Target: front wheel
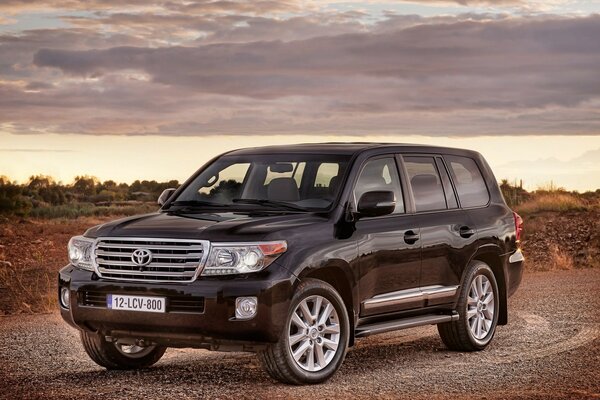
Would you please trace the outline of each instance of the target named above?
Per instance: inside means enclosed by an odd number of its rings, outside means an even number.
[[[154,346],[140,346],[116,342],[107,342],[103,336],[85,331],[81,331],[81,338],[84,349],[90,358],[97,364],[109,370],[118,370],[139,369],[148,367],[159,361],[166,351],[166,347]]]
[[[497,324],[499,311],[499,301],[498,288],[494,273],[487,264],[480,261],[476,261],[470,264],[457,304],[457,309],[459,316],[458,320],[446,323],[438,324],[438,331],[443,342],[450,350],[467,351],[476,351],[484,349],[491,341],[494,335]]]
[[[285,326],[278,342],[271,345],[259,356],[266,370],[271,377],[285,383],[296,384],[319,383],[328,379],[338,370],[342,363],[348,346],[349,338],[349,319],[343,300],[334,288],[325,282],[314,279],[306,279],[299,286],[292,300]]]

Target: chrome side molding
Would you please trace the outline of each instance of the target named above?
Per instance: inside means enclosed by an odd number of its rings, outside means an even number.
[[[417,301],[450,297],[453,297],[456,293],[459,287],[458,285],[452,286],[432,285],[428,286],[408,289],[377,295],[363,302],[363,309],[366,311],[382,307],[398,305]]]

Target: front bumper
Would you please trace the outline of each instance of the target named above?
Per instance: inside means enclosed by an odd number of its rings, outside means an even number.
[[[166,283],[122,282],[100,279],[92,272],[84,271],[69,265],[59,271],[59,292],[65,286],[71,291],[69,308],[59,307],[64,320],[77,329],[95,332],[114,339],[131,338],[149,343],[172,347],[194,347],[218,350],[240,350],[253,351],[258,350],[268,343],[277,341],[284,326],[293,292],[294,278],[281,272],[269,273],[265,271],[261,275],[218,279],[199,279],[192,283]],[[99,301],[90,306],[85,293],[93,293],[96,300],[107,294],[122,294],[165,297],[167,301],[167,312],[161,314],[133,311],[111,310]],[[254,318],[247,320],[236,320],[235,315],[235,299],[242,296],[256,296],[258,300],[258,311]],[[171,311],[168,304],[171,298],[184,299],[203,299],[203,306],[193,309]]]

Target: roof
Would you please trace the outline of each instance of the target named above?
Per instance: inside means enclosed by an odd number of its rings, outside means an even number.
[[[226,154],[231,155],[273,154],[282,153],[296,153],[300,154],[304,153],[315,154],[340,154],[351,155],[372,149],[392,148],[397,151],[442,152],[456,153],[457,151],[466,151],[464,150],[430,145],[399,143],[352,142],[330,142],[326,143],[309,143],[280,145],[246,148],[234,150]]]

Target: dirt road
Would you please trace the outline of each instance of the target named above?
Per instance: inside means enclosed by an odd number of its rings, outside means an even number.
[[[519,291],[510,301],[510,325],[499,328],[493,344],[481,353],[458,353],[446,351],[438,337],[435,327],[416,328],[363,339],[349,352],[342,368],[330,382],[317,386],[294,387],[276,383],[267,377],[253,355],[240,353],[213,353],[202,350],[168,350],[164,358],[152,369],[135,372],[107,372],[91,362],[81,348],[76,331],[66,326],[58,315],[16,316],[0,318],[0,398],[120,399],[247,398],[300,398],[304,399],[355,398],[541,398],[600,398],[600,269],[581,270],[527,274]]]

